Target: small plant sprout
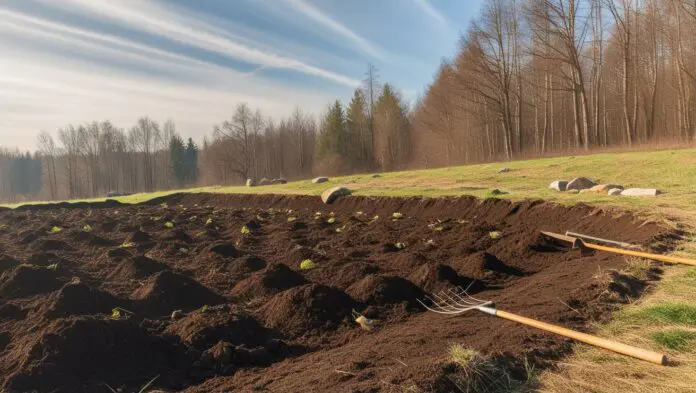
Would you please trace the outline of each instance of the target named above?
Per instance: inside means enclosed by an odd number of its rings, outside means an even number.
[[[135,246],[135,243],[127,241],[126,241],[122,243],[120,247],[123,248],[131,248]]]
[[[150,218],[152,219],[151,220],[156,222],[161,220],[163,218],[160,216],[154,216]]]
[[[129,316],[133,314],[133,312],[127,310],[120,307],[116,307],[112,309],[111,318],[112,319],[116,320],[128,318]]]
[[[375,215],[372,219],[372,221],[377,221],[379,219],[379,215]]]
[[[500,239],[502,237],[502,233],[499,231],[493,231],[489,232],[489,237],[494,240]]]
[[[168,207],[168,203],[166,202],[164,202],[159,205],[163,208],[167,208]]]
[[[189,217],[188,221],[195,221],[197,218],[198,217],[194,215],[194,216]]]
[[[404,243],[402,242],[398,242],[393,245],[399,250],[402,250],[406,248],[408,246]]]
[[[174,223],[170,221],[164,223],[164,227],[169,229],[174,228]]]
[[[435,243],[433,239],[427,239],[429,240],[425,241],[425,244],[432,247],[435,246]]]
[[[212,218],[208,218],[205,223],[206,226],[209,225],[213,224],[213,222]]]
[[[304,259],[300,264],[300,269],[305,270],[309,270],[314,268],[317,267],[316,263],[314,262],[310,259]]]
[[[52,271],[56,271],[58,267],[58,263],[53,263],[55,264],[51,264],[45,267],[48,270]]]
[[[328,224],[335,224],[337,221],[335,217],[330,217],[327,221]]]
[[[251,234],[251,231],[248,226],[244,225],[241,228],[240,232],[244,235],[248,235]]]
[[[10,227],[6,224],[0,224],[0,231],[7,231],[9,228]]]
[[[358,211],[354,214],[357,216],[362,216],[364,213],[362,211]]]
[[[62,228],[58,226],[54,226],[50,229],[50,233],[57,233],[62,231]]]
[[[322,212],[318,211],[316,213],[315,211],[315,216],[322,216]]]
[[[342,233],[345,228],[345,225],[341,227],[335,229],[336,233]]]
[[[297,218],[293,216],[289,216],[288,218],[287,216],[287,222],[293,222],[297,220]]]
[[[200,313],[203,314],[207,313],[209,309],[209,307],[207,304],[205,305],[200,309]]]
[[[187,248],[183,247],[182,247],[178,249],[180,250],[179,251],[184,254],[186,254],[190,251]]]
[[[393,213],[392,214],[392,218],[396,220],[398,220],[402,218],[403,218],[403,214],[399,212],[395,212]]]
[[[467,220],[462,219],[458,219],[455,221],[459,224],[464,224],[468,222]]]
[[[88,233],[92,231],[92,227],[88,224],[85,224],[82,229],[82,231]]]

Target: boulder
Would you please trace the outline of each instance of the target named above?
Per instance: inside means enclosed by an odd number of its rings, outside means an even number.
[[[588,189],[596,185],[593,181],[587,178],[583,177],[579,177],[570,181],[567,185],[566,189],[569,190],[579,190]]]
[[[549,186],[550,189],[553,189],[557,191],[566,191],[567,185],[568,185],[568,181],[564,180],[557,180],[552,182]]]
[[[266,178],[263,178],[259,181],[258,185],[261,186],[265,186],[273,184],[271,182],[271,181]]]
[[[346,187],[338,186],[340,187],[335,187],[325,190],[321,195],[321,200],[326,204],[330,204],[340,197],[350,195],[351,191]]]
[[[312,183],[317,184],[328,182],[329,179],[326,177],[317,177],[312,180]]]
[[[608,191],[608,195],[620,195],[622,193],[623,189],[617,188],[613,188]]]
[[[619,189],[623,190],[624,187],[620,185],[612,184],[600,184],[590,188],[591,191],[594,192],[600,193],[607,192],[612,189]]]
[[[253,179],[247,179],[246,184],[247,187],[255,187],[257,185],[255,180]]]
[[[620,195],[625,196],[656,196],[662,193],[658,190],[653,188],[630,188],[622,191]]]

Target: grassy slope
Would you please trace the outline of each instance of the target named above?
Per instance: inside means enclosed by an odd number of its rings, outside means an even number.
[[[567,204],[581,202],[622,207],[691,227],[696,220],[696,149],[669,151],[591,155],[477,165],[429,170],[387,173],[378,178],[367,175],[356,175],[332,179],[328,184],[313,185],[309,180],[282,185],[252,188],[242,187],[210,187],[185,190],[191,192],[317,194],[333,185],[346,185],[358,195],[424,195],[429,196],[460,195],[489,196],[492,189],[496,188],[509,193],[498,197],[512,199],[541,198]],[[558,369],[538,376],[541,391],[569,392],[692,392],[696,382],[696,267],[666,266],[663,279],[653,292],[619,312],[610,324],[598,327],[601,335],[623,342],[667,353],[678,364],[667,367],[654,366],[579,344],[575,354],[560,364]],[[617,183],[629,187],[647,187],[661,189],[666,193],[656,198],[635,198],[590,194],[575,195],[555,192],[546,188],[553,179],[570,179],[577,176],[586,176],[604,183]],[[696,257],[696,238],[685,239],[677,255]],[[172,191],[116,198],[123,202],[138,202],[166,194]],[[634,274],[643,274],[649,262],[631,259]],[[503,167],[512,168],[509,173],[497,173]]]

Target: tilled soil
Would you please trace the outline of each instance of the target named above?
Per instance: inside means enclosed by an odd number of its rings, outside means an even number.
[[[494,300],[498,308],[587,332],[591,322],[605,321],[616,306],[640,295],[648,283],[618,272],[627,264],[623,257],[602,253],[585,256],[545,241],[539,230],[574,231],[647,245],[669,242],[671,234],[657,223],[637,221],[633,216],[583,205],[565,207],[540,201],[509,202],[505,200],[464,198],[422,199],[347,197],[327,207],[314,197],[178,194],[135,206],[116,203],[36,206],[0,212],[0,386],[9,392],[136,392],[156,376],[149,388],[185,392],[319,392],[456,391],[446,349],[456,342],[492,357],[516,378],[524,379],[525,367],[543,368],[570,352],[570,341],[474,311],[454,318],[428,312],[415,300],[433,292],[462,285],[478,298]],[[365,330],[353,321],[353,310],[377,321],[374,330]],[[317,267],[303,271],[299,264],[309,258]]]

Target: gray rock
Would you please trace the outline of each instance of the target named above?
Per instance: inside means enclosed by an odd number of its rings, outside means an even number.
[[[321,200],[326,204],[330,204],[340,197],[350,195],[351,191],[346,187],[338,186],[340,187],[335,187],[325,190],[321,195]]]
[[[247,187],[255,187],[257,185],[255,180],[253,179],[247,179],[246,184]]]
[[[613,188],[608,190],[608,195],[620,195],[622,193],[623,189],[619,188]]]
[[[557,191],[566,191],[567,185],[568,185],[568,181],[564,180],[557,180],[552,182],[549,186],[550,189],[553,189]]]
[[[329,179],[326,177],[317,177],[312,180],[312,183],[317,184],[328,182]]]
[[[597,184],[596,183],[589,179],[584,177],[579,177],[570,181],[567,185],[566,189],[569,190],[579,190],[588,189],[595,186]]]
[[[662,193],[658,189],[640,188],[630,188],[622,191],[621,194],[623,196],[656,196]]]
[[[266,178],[263,178],[259,181],[258,185],[261,186],[265,186],[273,184],[271,182],[271,181]]]

